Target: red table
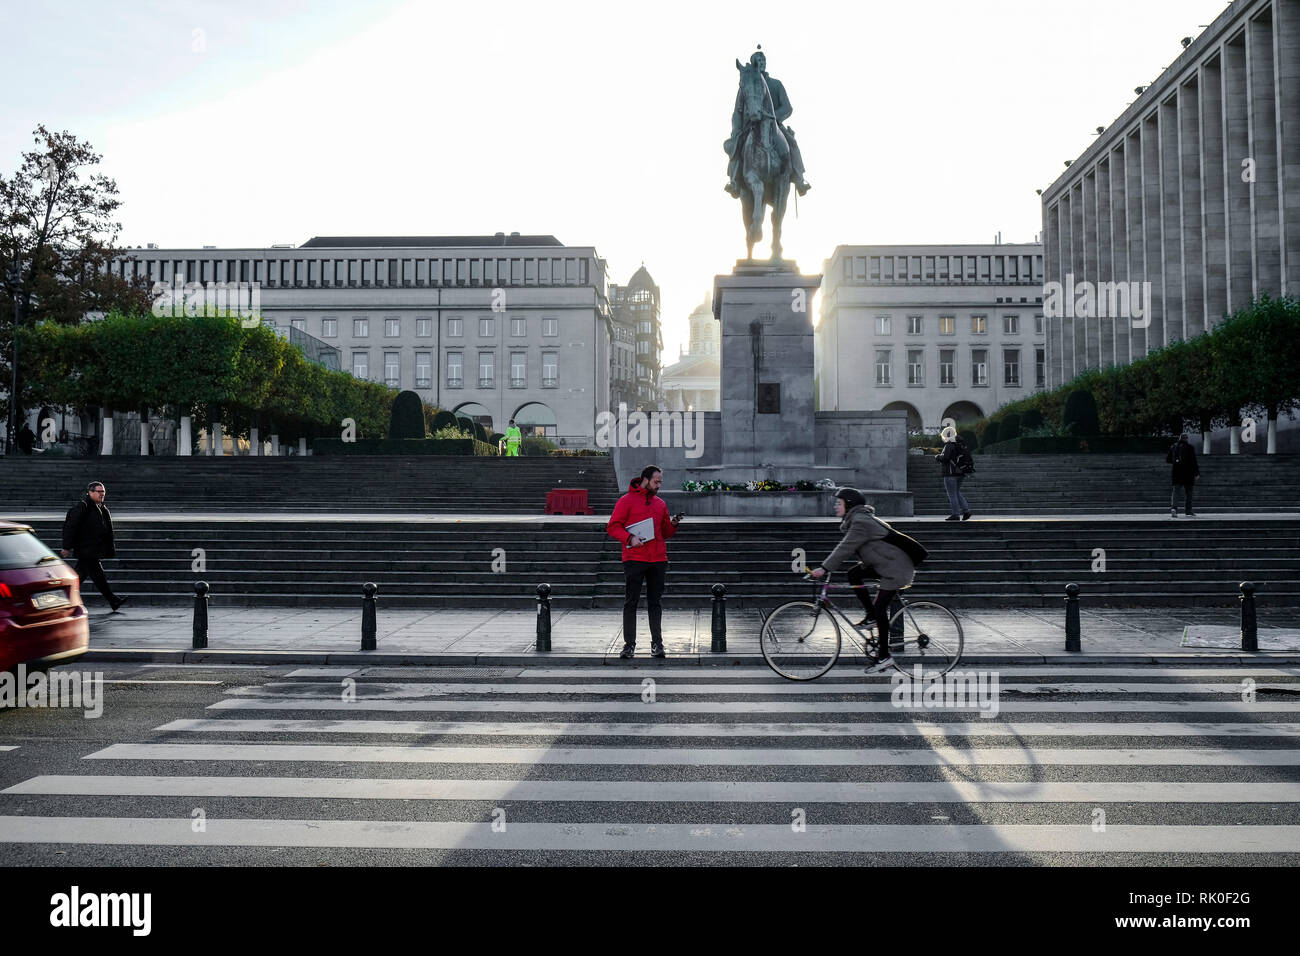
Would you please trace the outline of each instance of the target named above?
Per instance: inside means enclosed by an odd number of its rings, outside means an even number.
[[[588,493],[586,489],[570,488],[552,490],[547,493],[545,510],[545,514],[556,514],[591,515],[595,512],[588,506]]]

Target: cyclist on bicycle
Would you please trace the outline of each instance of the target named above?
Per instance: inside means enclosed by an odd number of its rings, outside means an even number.
[[[863,628],[874,620],[877,634],[877,653],[869,662],[868,673],[878,672],[892,666],[891,649],[885,636],[889,634],[888,607],[899,590],[912,584],[915,576],[915,567],[910,557],[900,548],[885,541],[893,530],[889,524],[876,516],[874,509],[857,489],[845,487],[836,492],[835,515],[844,519],[839,528],[845,535],[821,566],[810,572],[812,577],[819,578],[837,569],[855,555],[861,562],[847,570],[847,579],[856,586],[854,592],[866,611],[864,618],[856,625]],[[880,578],[880,584],[874,603],[870,601],[863,582],[872,578]],[[901,645],[892,649],[901,651]]]

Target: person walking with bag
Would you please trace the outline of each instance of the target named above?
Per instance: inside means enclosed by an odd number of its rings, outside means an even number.
[[[1166,462],[1172,465],[1171,518],[1177,518],[1177,500],[1179,487],[1183,488],[1185,503],[1185,517],[1197,517],[1193,509],[1193,484],[1199,476],[1199,468],[1196,453],[1185,432],[1175,444],[1170,447],[1166,457]]]
[[[63,528],[61,554],[65,559],[73,553],[77,560],[75,570],[80,580],[91,579],[103,597],[109,601],[112,611],[116,612],[129,598],[113,593],[100,562],[104,559],[116,557],[111,516],[104,502],[106,490],[102,482],[95,481],[89,484],[87,494],[67,512]]]
[[[636,617],[643,581],[646,590],[652,657],[665,658],[662,636],[662,599],[668,566],[666,540],[676,533],[682,515],[669,516],[667,505],[657,494],[662,482],[662,469],[650,464],[630,483],[628,492],[618,500],[607,526],[607,533],[622,543],[622,558],[625,577],[625,601],[623,609],[623,646],[620,659],[633,658],[636,640]]]
[[[944,486],[950,502],[950,515],[946,520],[952,521],[969,520],[971,516],[969,505],[962,492],[961,487],[965,477],[974,472],[974,464],[969,448],[964,441],[960,439],[955,428],[950,425],[943,430],[941,437],[945,444],[940,454],[934,457],[941,465]]]
[[[861,563],[849,569],[847,579],[857,587],[854,592],[867,613],[859,627],[874,619],[877,637],[877,653],[869,662],[868,673],[878,672],[893,665],[891,650],[902,650],[901,638],[889,647],[889,605],[900,590],[913,584],[917,563],[925,559],[926,551],[918,542],[896,531],[886,522],[877,517],[874,509],[857,489],[845,487],[838,491],[836,497],[836,516],[843,518],[840,528],[844,537],[821,565],[809,573],[816,579],[836,570],[846,561],[856,556]],[[870,577],[878,577],[881,582],[873,603],[861,583]],[[915,561],[908,549],[915,550]]]

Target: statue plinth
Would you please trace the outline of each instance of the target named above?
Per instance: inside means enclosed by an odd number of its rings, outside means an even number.
[[[732,274],[715,276],[713,298],[715,318],[721,322],[721,409],[723,422],[721,466],[755,468],[765,464],[812,469],[815,463],[814,356],[811,302],[821,283],[821,275],[800,275],[794,262],[741,260]]]

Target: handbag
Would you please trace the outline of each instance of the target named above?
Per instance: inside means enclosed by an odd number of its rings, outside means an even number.
[[[889,528],[884,539],[884,543],[892,545],[903,551],[915,567],[919,567],[928,556],[929,552],[920,542],[908,535]]]

